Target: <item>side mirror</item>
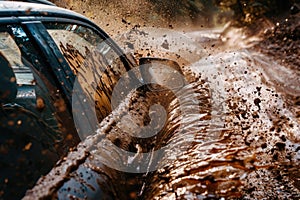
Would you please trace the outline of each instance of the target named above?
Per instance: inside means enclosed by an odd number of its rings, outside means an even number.
[[[160,58],[144,57],[139,59],[140,69],[140,70],[144,84],[149,84],[153,85],[148,89],[153,90],[165,90],[163,89],[176,90],[181,89],[185,84],[185,80],[181,69],[178,63],[172,60]],[[152,84],[159,85],[159,87],[152,86],[154,85]]]

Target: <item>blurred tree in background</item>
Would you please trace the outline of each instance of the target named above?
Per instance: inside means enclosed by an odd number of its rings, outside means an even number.
[[[243,0],[215,0],[215,3],[219,6],[221,10],[231,10],[233,13],[233,20],[237,23],[235,24],[243,25],[255,22],[255,20],[262,17],[266,17],[272,20],[272,19],[276,19],[279,15],[283,14],[288,11],[290,7],[294,4],[298,2],[299,4],[299,0]]]

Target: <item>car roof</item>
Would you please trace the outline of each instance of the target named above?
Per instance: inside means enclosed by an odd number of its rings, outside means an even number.
[[[19,0],[17,1],[27,2],[36,3],[48,5],[57,6],[55,4],[47,0]],[[16,0],[11,0],[14,1]]]
[[[0,1],[0,20],[2,16],[3,17],[30,17],[34,16],[47,17],[63,17],[75,19],[79,19],[90,23],[92,22],[87,18],[82,15],[72,11],[66,9],[51,5],[47,5],[38,3],[32,3],[16,1]]]
[[[47,0],[3,0],[6,1],[18,1],[23,2],[36,3],[48,5],[57,6],[55,4]]]

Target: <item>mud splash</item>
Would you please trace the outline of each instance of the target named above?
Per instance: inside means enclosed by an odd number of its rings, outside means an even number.
[[[45,177],[41,178],[37,185],[27,193],[25,199],[47,197],[51,196],[63,199],[75,197],[90,198],[99,197],[117,199],[183,199],[195,199],[228,197],[229,198],[262,198],[266,197],[299,198],[299,181],[293,174],[300,174],[297,165],[299,158],[299,120],[289,105],[285,103],[286,96],[284,87],[293,88],[288,85],[279,84],[275,81],[269,65],[273,66],[272,71],[281,66],[274,62],[263,62],[266,58],[259,54],[247,51],[238,51],[227,53],[221,53],[201,60],[183,72],[191,83],[185,87],[193,90],[199,102],[199,111],[191,110],[188,116],[180,113],[178,100],[170,93],[154,93],[141,89],[133,93],[100,124],[96,135],[89,137],[64,159]],[[141,127],[149,123],[148,109],[157,101],[166,108],[168,115],[168,120],[163,130],[151,139],[138,139],[130,136],[133,126]],[[129,164],[138,168],[156,164],[158,171],[141,174],[123,173],[112,168],[128,167]],[[143,158],[143,152],[149,152],[163,147],[170,144],[163,154],[152,158]],[[120,150],[116,146],[133,153],[132,161],[120,156]],[[186,97],[182,104],[189,104],[189,94],[182,90],[179,95]],[[293,91],[294,95],[299,95],[298,88],[296,84]],[[186,123],[180,124],[183,115]],[[269,188],[262,192],[261,187]],[[188,138],[192,139],[192,143],[187,142]],[[123,118],[132,120],[119,120]],[[182,131],[178,131],[180,126]]]
[[[297,99],[299,95],[299,76],[283,66],[258,53],[245,50],[239,50],[226,53],[218,53],[207,58],[202,59],[190,67],[192,73],[206,81],[210,102],[210,116],[209,120],[211,124],[222,124],[223,126],[210,128],[204,125],[203,130],[194,122],[190,123],[191,126],[196,125],[193,134],[202,139],[195,139],[195,143],[190,147],[189,151],[181,154],[176,151],[177,146],[166,153],[162,160],[168,163],[166,167],[162,167],[150,176],[144,184],[145,188],[143,199],[195,199],[218,198],[224,197],[228,198],[259,199],[267,197],[274,198],[299,198],[299,179],[290,177],[300,172],[297,168],[299,160],[299,116],[296,111],[300,107],[295,103],[286,103],[293,99]],[[169,162],[168,158],[177,157],[176,161]],[[179,135],[182,140],[187,136]],[[217,123],[215,119],[223,119]],[[173,137],[176,138],[176,130]],[[214,116],[213,113],[220,113]],[[261,188],[268,188],[262,191]],[[289,166],[290,170],[285,167]]]
[[[193,61],[191,65],[187,65],[182,69],[190,84],[185,87],[194,94],[198,102],[198,110],[190,109],[188,114],[180,112],[178,100],[171,92],[153,93],[144,88],[134,91],[100,124],[96,134],[89,137],[81,143],[46,176],[41,178],[35,187],[29,191],[24,199],[42,198],[49,197],[63,199],[81,198],[92,199],[203,199],[237,198],[244,199],[295,199],[300,198],[299,164],[300,156],[300,125],[299,104],[300,92],[299,73],[276,62],[272,58],[251,50],[242,49],[236,50],[213,49],[216,43],[210,40],[205,45],[210,46],[210,52],[203,57]],[[154,137],[146,139],[139,139],[131,136],[134,129],[143,127],[150,123],[150,116],[149,109],[153,103],[160,103],[167,111],[168,120],[162,130]],[[114,169],[125,169],[130,166],[138,170],[147,169],[145,174],[126,173]],[[179,103],[189,107],[190,94],[183,90],[177,96],[183,96],[184,101]],[[150,152],[164,147],[169,145],[162,154],[145,157],[143,153]],[[121,156],[120,148],[132,152],[131,158]],[[158,171],[147,170],[154,165]]]
[[[288,103],[292,99],[296,99],[299,95],[299,77],[296,73],[272,60],[268,57],[253,51],[242,50],[238,50],[227,53],[218,53],[208,58],[202,59],[191,67],[196,73],[208,78],[215,94],[215,100],[219,101],[218,105],[224,104],[222,113],[226,116],[224,120],[225,127],[234,131],[231,137],[230,143],[248,146],[255,156],[255,160],[254,164],[256,169],[248,174],[243,181],[243,198],[252,198],[259,199],[267,197],[278,198],[282,199],[287,198],[299,198],[299,188],[297,185],[297,181],[288,179],[287,174],[283,176],[278,174],[278,168],[285,168],[288,162],[293,171],[298,171],[297,167],[299,160],[299,117],[296,110],[300,107],[295,103]],[[262,187],[268,189],[262,191]],[[288,182],[293,184],[292,187]]]

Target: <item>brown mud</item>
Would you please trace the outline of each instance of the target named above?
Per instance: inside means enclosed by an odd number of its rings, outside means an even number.
[[[274,24],[274,28],[269,29],[253,43],[245,48],[231,46],[226,50],[226,44],[219,40],[220,50],[212,51],[205,57],[201,58],[182,69],[189,82],[188,87],[196,94],[198,102],[198,110],[189,110],[193,116],[181,115],[179,101],[172,95],[167,98],[144,91],[135,91],[100,124],[97,134],[86,139],[54,168],[47,176],[41,178],[35,187],[27,193],[26,199],[41,197],[56,197],[65,193],[61,189],[66,182],[79,176],[78,169],[82,166],[101,175],[98,183],[108,197],[115,199],[218,199],[222,198],[231,199],[300,199],[300,173],[299,169],[300,151],[300,137],[299,44],[299,13],[291,13],[286,19]],[[151,104],[157,103],[157,98],[168,112],[168,120],[165,126],[153,140],[140,140],[130,136],[135,127],[142,127],[148,125],[150,117],[147,113]],[[123,173],[113,168],[126,167],[134,163],[137,168],[143,166],[143,154],[163,147],[172,144],[155,161],[157,170],[139,174]],[[133,162],[119,155],[119,150],[111,146],[110,141],[117,146],[134,153]],[[180,104],[189,105],[189,94],[183,93],[177,95],[186,96]],[[100,148],[96,144],[106,141],[107,148]],[[132,25],[128,19],[124,19],[125,29]],[[186,138],[193,138],[193,143],[184,143]],[[186,118],[186,124],[181,123],[182,116]],[[148,166],[153,164],[149,158]],[[106,178],[101,177],[103,173]]]

